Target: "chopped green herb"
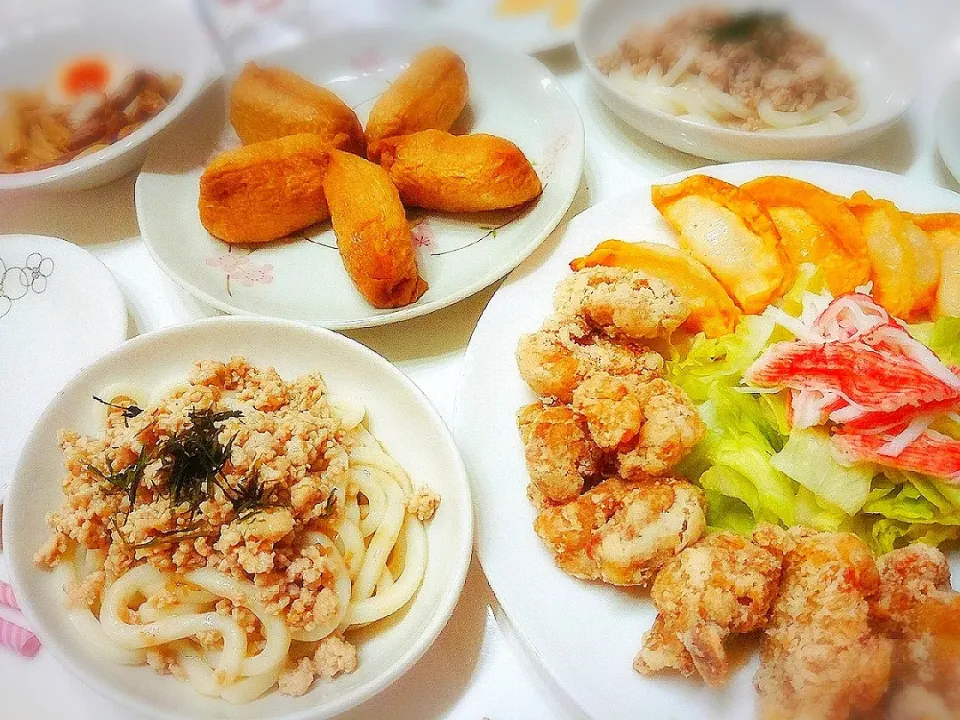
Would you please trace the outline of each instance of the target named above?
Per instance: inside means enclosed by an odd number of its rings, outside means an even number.
[[[143,413],[143,409],[134,404],[127,405],[125,406],[106,401],[94,395],[92,396],[94,400],[108,407],[121,410],[126,426],[129,420],[138,416]]]
[[[707,26],[705,31],[714,43],[739,42],[744,42],[752,40],[763,30],[772,28],[777,29],[781,28],[787,19],[783,12],[772,12],[760,10],[753,10],[734,14],[727,19]]]

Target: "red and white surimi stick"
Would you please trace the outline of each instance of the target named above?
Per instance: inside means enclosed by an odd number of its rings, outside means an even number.
[[[23,657],[30,658],[34,657],[40,651],[40,640],[30,631],[0,617],[0,645],[13,649]]]
[[[12,587],[8,584],[0,580],[0,604],[14,609],[20,609],[15,598]]]

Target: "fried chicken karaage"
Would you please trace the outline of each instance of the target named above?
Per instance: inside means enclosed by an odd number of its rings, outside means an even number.
[[[621,478],[637,480],[663,475],[681,460],[699,441],[705,433],[705,427],[694,405],[683,390],[664,379],[645,380],[636,375],[614,376],[602,372],[589,375],[573,392],[573,408],[585,418],[592,437],[600,447],[617,451]]]
[[[846,720],[854,712],[865,712],[875,707],[886,691],[890,673],[892,641],[877,635],[870,626],[869,598],[878,592],[880,577],[870,549],[856,535],[844,533],[815,533],[795,527],[789,534],[792,541],[785,554],[780,592],[774,604],[761,650],[760,667],[755,680],[759,695],[760,719],[765,720]]]
[[[561,505],[543,507],[535,520],[534,529],[555,554],[558,566],[575,577],[591,580],[600,580],[616,585],[648,585],[662,566],[679,552],[699,539],[706,528],[702,491],[687,482],[671,479],[663,479],[644,482],[630,482],[610,477],[576,499]]]
[[[730,633],[747,633],[764,628],[779,585],[783,555],[781,530],[765,524],[756,530],[752,541],[729,532],[718,532],[685,549],[661,570],[653,585],[652,598],[659,614],[652,628],[644,637],[644,645],[634,661],[634,668],[645,676],[667,670],[676,670],[686,677],[698,673],[710,687],[721,687],[729,678],[730,666],[723,643]]]
[[[880,581],[878,593],[870,599],[870,612],[873,623],[883,633],[892,637],[903,637],[910,634],[915,613],[920,604],[936,592],[950,589],[950,570],[943,552],[934,547],[922,544],[916,544],[897,549],[878,558],[877,563]]]
[[[960,715],[960,626],[957,621],[960,616],[960,593],[949,591],[933,591],[929,596],[919,601],[911,614],[907,639],[900,641],[897,648],[898,656],[896,688],[891,694],[886,715],[889,720],[956,720]]]
[[[876,628],[895,641],[892,687],[886,702],[884,716],[889,720],[955,720],[960,714],[960,632],[955,618],[960,617],[960,596],[950,590],[950,569],[942,552],[931,546],[915,544],[891,552],[879,558],[880,590],[871,600],[871,615]]]
[[[547,405],[538,402],[521,408],[518,414],[518,423],[525,450],[525,457],[531,480],[543,498],[551,502],[567,502],[579,496],[587,482],[598,475],[601,458],[600,450],[587,432],[584,420],[565,405]]]
[[[646,379],[661,377],[664,371],[664,361],[661,355],[634,343],[616,342],[602,334],[592,332],[581,320],[552,317],[545,322],[543,327],[535,332],[521,336],[516,355],[520,375],[536,394],[570,402],[574,388],[593,372],[603,372],[613,375],[638,375]]]
[[[610,336],[636,340],[646,340],[667,337],[686,320],[691,307],[664,282],[638,271],[619,268],[597,266],[585,268],[565,278],[557,287],[554,294],[554,307],[559,316],[568,318],[581,317],[589,326]]]

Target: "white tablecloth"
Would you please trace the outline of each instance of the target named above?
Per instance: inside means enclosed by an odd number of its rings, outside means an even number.
[[[394,720],[552,718],[567,720],[584,717],[538,665],[535,656],[504,618],[474,558],[461,600],[435,645],[411,671],[388,690],[344,717],[353,719],[391,716]],[[189,296],[162,273],[139,238],[133,202],[134,175],[102,188],[68,195],[35,196],[26,194],[0,197],[0,233],[34,233],[66,238],[99,256],[113,272],[121,286],[130,310],[130,336],[217,313]],[[862,150],[840,161],[883,169],[960,191],[936,153],[932,118],[937,99],[949,79],[960,74],[960,5],[954,0],[850,0],[890,26],[922,61],[924,73],[920,97],[907,118]],[[558,76],[581,110],[586,130],[586,167],[581,186],[568,217],[600,201],[653,178],[705,164],[702,160],[664,148],[616,120],[592,94],[571,47],[541,55],[541,60]],[[476,322],[495,287],[444,310],[403,324],[346,333],[385,356],[410,376],[431,399],[450,425],[461,361]],[[28,662],[0,648],[0,717],[16,720],[63,718],[78,720],[131,720],[134,716],[86,689],[45,653]],[[357,0],[365,19],[375,19],[374,0]],[[332,7],[332,0],[317,0]]]

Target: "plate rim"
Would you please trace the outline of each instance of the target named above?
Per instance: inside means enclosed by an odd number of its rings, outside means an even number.
[[[113,362],[120,355],[179,334],[190,333],[207,326],[261,326],[265,329],[311,333],[365,356],[381,371],[412,393],[440,432],[440,436],[454,462],[452,475],[465,497],[456,527],[461,535],[451,582],[445,589],[425,629],[411,645],[375,683],[359,687],[331,702],[326,709],[307,708],[274,716],[283,720],[315,720],[332,717],[356,707],[386,690],[410,670],[433,645],[455,611],[462,593],[473,554],[476,524],[472,489],[463,459],[450,428],[427,395],[409,376],[380,354],[358,341],[326,328],[289,320],[246,316],[214,316],[154,330],[135,336],[104,354],[75,374],[48,405],[32,428],[17,463],[9,489],[24,482],[26,448],[36,442],[35,436],[55,411],[61,398],[85,380],[87,374]],[[22,513],[7,512],[7,521],[0,528],[10,583],[20,599],[21,611],[54,659],[74,677],[118,708],[134,709],[148,717],[169,720],[185,716],[155,708],[144,700],[127,694],[117,695],[112,685],[103,681],[97,673],[70,660],[57,639],[41,631],[30,593],[24,593],[19,554],[11,551],[20,544],[16,536]]]
[[[583,180],[585,164],[585,132],[582,116],[576,103],[554,74],[538,59],[474,33],[442,23],[429,23],[424,25],[384,23],[317,36],[300,45],[257,56],[254,60],[269,60],[307,51],[332,39],[355,38],[373,41],[384,34],[403,34],[429,42],[441,32],[447,37],[483,46],[485,51],[498,56],[511,55],[517,63],[526,64],[543,80],[548,80],[568,107],[566,114],[572,120],[574,149],[577,168],[577,179],[558,203],[557,209],[539,232],[506,262],[455,292],[423,304],[414,303],[394,311],[348,320],[298,319],[293,321],[338,331],[378,327],[401,322],[442,310],[475,295],[505,277],[527,258],[546,240],[562,221],[573,202]],[[151,167],[162,148],[176,140],[175,129],[151,148],[135,182],[134,202],[140,235],[151,257],[169,278],[192,296],[216,309],[234,316],[266,317],[287,320],[292,318],[273,315],[263,315],[217,298],[183,277],[162,258],[156,244],[162,240],[150,239],[144,231],[145,193],[141,185],[145,177],[153,174]],[[217,89],[215,83],[208,91]]]
[[[482,354],[475,342],[481,325],[495,300],[491,298],[477,324],[463,359],[454,404],[453,431],[464,457],[473,494],[476,526],[475,541],[477,557],[492,592],[511,627],[521,638],[551,681],[588,717],[604,717],[591,712],[598,709],[595,703],[584,702],[582,693],[564,679],[570,674],[565,668],[566,663],[557,661],[558,653],[544,654],[540,639],[534,640],[518,616],[528,616],[529,612],[517,613],[513,603],[515,594],[512,590],[505,591],[502,571],[490,572],[489,546],[491,542],[484,518],[494,509],[484,509],[483,500],[486,496],[473,465],[472,444],[464,441],[467,421],[460,401],[468,394],[464,390]],[[584,214],[602,205],[617,205],[629,197],[631,201],[654,184],[671,183],[696,174],[709,174],[716,170],[737,172],[740,167],[757,167],[757,177],[766,174],[790,175],[794,167],[815,168],[825,171],[834,168],[853,175],[881,177],[888,182],[913,185],[920,190],[929,189],[953,195],[960,213],[960,193],[924,180],[917,180],[900,174],[868,167],[828,161],[764,159],[760,160],[712,164],[645,180],[640,185],[605,199],[585,209],[557,229],[558,243],[536,268],[519,267],[508,276],[495,295],[514,278],[520,279],[529,272],[536,272],[546,259],[557,252],[571,223]],[[553,568],[561,578],[568,578],[559,568]],[[596,585],[588,581],[575,580],[582,585]],[[957,553],[952,553],[950,557],[956,559]],[[637,638],[637,649],[642,641]],[[661,677],[665,682],[672,678]]]

